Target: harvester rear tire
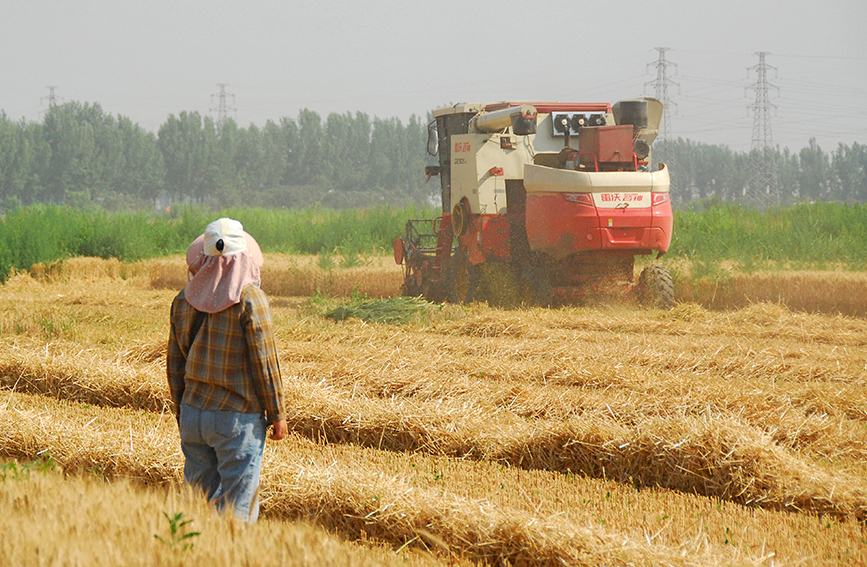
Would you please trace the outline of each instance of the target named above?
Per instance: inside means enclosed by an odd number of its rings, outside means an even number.
[[[657,264],[654,264],[644,269],[640,275],[638,285],[638,298],[641,306],[648,308],[666,309],[671,309],[675,306],[675,301],[673,281],[670,273],[667,268]]]

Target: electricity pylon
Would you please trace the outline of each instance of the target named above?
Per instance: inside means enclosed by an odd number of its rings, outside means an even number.
[[[228,117],[229,111],[236,112],[236,108],[227,105],[227,98],[231,96],[233,105],[235,101],[234,96],[235,95],[226,93],[226,88],[227,84],[223,83],[217,84],[220,88],[220,92],[216,94],[211,95],[211,100],[213,101],[216,96],[218,100],[217,106],[210,109],[217,112],[217,125],[222,126]]]
[[[657,71],[657,76],[656,80],[645,83],[645,86],[650,85],[654,85],[655,97],[662,102],[664,106],[662,126],[659,136],[662,141],[669,141],[671,134],[671,121],[670,117],[677,104],[673,101],[669,95],[669,85],[680,87],[679,83],[672,81],[668,75],[668,68],[671,67],[677,68],[677,65],[666,58],[666,52],[671,48],[661,48],[657,47],[656,49],[659,53],[657,61],[652,63],[647,64],[647,67],[655,66]]]
[[[769,90],[779,88],[768,81],[768,70],[776,68],[767,64],[765,59],[769,52],[756,52],[760,62],[747,70],[757,72],[757,81],[746,88],[755,91],[755,101],[748,107],[753,113],[753,129],[751,146],[750,175],[745,192],[748,199],[761,208],[772,207],[780,204],[780,197],[770,117],[770,110],[777,107],[769,100]]]
[[[54,86],[48,86],[46,87],[49,91],[49,95],[46,97],[42,97],[41,101],[44,101],[47,97],[48,103],[49,110],[50,109],[57,105],[58,101],[63,100],[55,94],[55,90],[60,87]]]
[[[669,97],[669,87],[673,85],[679,89],[680,85],[669,77],[668,72],[669,67],[677,68],[677,65],[666,58],[666,53],[670,48],[656,47],[659,54],[656,62],[647,64],[647,68],[654,66],[657,72],[656,80],[645,83],[645,87],[652,84],[655,91],[654,95],[664,106],[661,128],[659,134],[659,139],[666,143],[665,157],[671,176],[671,189],[675,189],[676,171],[674,151],[671,143],[672,139],[671,116],[677,104]]]

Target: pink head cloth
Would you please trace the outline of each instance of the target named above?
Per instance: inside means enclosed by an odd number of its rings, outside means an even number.
[[[246,285],[260,283],[260,267],[265,261],[257,241],[243,229],[240,222],[226,218],[221,218],[208,225],[204,233],[195,239],[187,251],[186,261],[192,277],[187,284],[184,291],[185,297],[190,304],[198,310],[208,313],[219,312],[239,302],[241,291]]]

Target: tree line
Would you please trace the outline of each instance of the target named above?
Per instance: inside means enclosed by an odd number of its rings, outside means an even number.
[[[84,207],[96,205],[109,210],[150,208],[180,203],[218,207],[245,206],[353,208],[386,204],[398,206],[429,204],[437,189],[424,179],[426,127],[415,115],[405,124],[396,118],[371,118],[365,113],[330,114],[324,120],[317,112],[303,109],[295,120],[287,118],[242,128],[232,119],[218,122],[195,111],[171,115],[153,134],[125,117],[106,114],[98,104],[71,102],[49,108],[42,122],[12,121],[0,110],[0,206],[6,209],[40,203]]]
[[[301,208],[316,206],[339,209],[378,206],[420,206],[437,204],[438,182],[424,179],[426,123],[413,115],[406,124],[395,118],[383,119],[362,113],[330,114],[325,118],[304,108],[295,119],[285,118],[243,128],[231,119],[219,122],[193,111],[169,116],[154,134],[125,117],[108,114],[97,104],[71,102],[51,107],[40,122],[12,121],[0,110],[0,206],[4,210],[38,203],[103,208],[108,210],[161,208],[176,204],[200,204],[214,208],[238,206]],[[867,144],[841,144],[829,154],[813,140],[798,152],[778,148],[769,153],[782,205],[797,202],[867,202]],[[680,139],[655,143],[654,159],[672,164],[673,200],[676,207],[706,203],[746,203],[754,155],[720,146]]]
[[[675,205],[710,203],[728,203],[749,204],[749,188],[756,159],[763,160],[775,180],[780,205],[816,202],[867,203],[867,145],[855,142],[850,145],[841,143],[830,153],[823,150],[813,138],[809,140],[808,146],[797,152],[778,148],[758,155],[754,152],[735,152],[725,146],[702,144],[680,138],[672,141],[657,141],[654,146],[654,160],[671,164],[673,190],[672,199]]]

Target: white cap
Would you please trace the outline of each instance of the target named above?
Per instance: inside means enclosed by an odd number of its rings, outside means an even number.
[[[261,267],[264,262],[264,258],[257,242],[250,234],[243,230],[243,226],[239,221],[228,218],[220,218],[207,226],[203,234],[196,238],[187,251],[187,266],[195,266],[201,253],[211,257],[222,255],[226,256],[248,251],[253,258],[255,264]]]
[[[236,254],[247,250],[245,235],[242,224],[238,221],[228,218],[221,218],[209,224],[205,229],[203,245],[205,255],[209,256],[230,255]]]

